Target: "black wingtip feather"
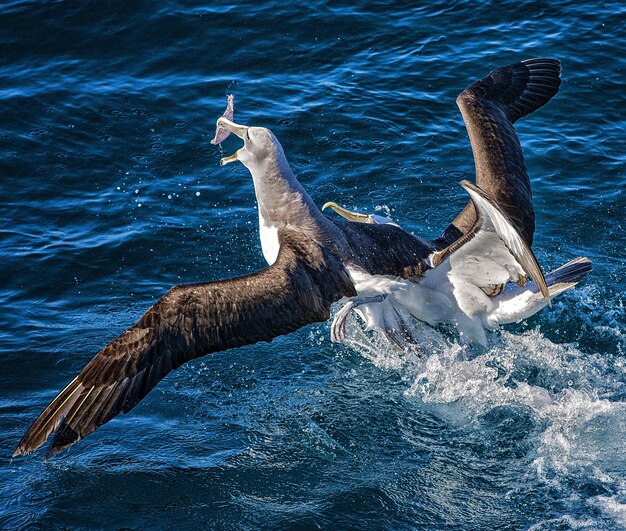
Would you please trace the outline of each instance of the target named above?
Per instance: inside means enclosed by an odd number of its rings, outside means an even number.
[[[524,84],[514,87],[517,91],[514,100],[507,109],[507,115],[512,123],[535,111],[550,101],[553,96],[557,94],[561,83],[561,70],[560,61],[549,58],[537,58],[522,61],[504,69],[510,69],[522,79]]]
[[[470,86],[460,95],[461,99],[466,94],[477,94],[486,99],[499,103],[503,108],[508,119],[513,123],[543,106],[557,94],[561,83],[561,68],[559,60],[548,58],[534,58],[494,69],[488,76]]]

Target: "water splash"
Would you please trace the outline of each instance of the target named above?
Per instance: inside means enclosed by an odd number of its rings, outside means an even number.
[[[355,318],[349,325],[348,345],[381,369],[398,371],[406,383],[405,396],[457,428],[483,434],[491,416],[512,415],[520,410],[531,418],[534,427],[526,436],[532,448],[527,471],[541,484],[561,496],[572,510],[582,502],[599,515],[598,519],[577,519],[572,516],[558,523],[574,529],[587,529],[607,520],[620,525],[626,522],[626,486],[620,475],[626,466],[622,443],[626,438],[626,404],[622,400],[626,375],[623,360],[614,356],[615,352],[587,352],[575,343],[560,344],[545,336],[539,327],[516,333],[503,330],[491,336],[489,349],[480,349],[460,345],[433,328],[416,323],[410,332],[419,344],[403,351],[394,350],[386,339],[364,332]],[[620,323],[622,303],[620,299],[598,304],[593,287],[577,291],[574,298],[588,310],[580,319],[597,334],[609,333],[619,347],[625,336]],[[548,329],[570,309],[562,307],[555,312],[544,314]]]

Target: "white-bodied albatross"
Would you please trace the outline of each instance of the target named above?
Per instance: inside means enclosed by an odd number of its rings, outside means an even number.
[[[168,373],[188,361],[207,354],[275,338],[312,323],[329,319],[331,304],[344,299],[347,303],[332,323],[333,339],[342,339],[346,314],[354,307],[367,319],[368,325],[380,329],[396,342],[399,328],[395,309],[401,304],[416,317],[430,323],[447,322],[456,326],[464,337],[484,342],[484,328],[529,316],[545,305],[547,298],[577,283],[589,269],[589,260],[578,258],[544,278],[530,248],[535,224],[530,187],[513,122],[542,106],[559,90],[561,66],[553,59],[534,59],[499,68],[463,92],[458,99],[470,137],[476,163],[476,184],[462,182],[472,201],[437,240],[418,239],[390,223],[372,224],[326,219],[292,173],[279,142],[267,128],[239,126],[225,116],[217,123],[242,138],[245,145],[222,163],[240,160],[251,172],[257,200],[263,254],[270,265],[259,272],[234,279],[173,287],[134,324],[100,351],[70,383],[47,406],[20,441],[14,455],[32,453],[56,430],[48,456],[67,448],[122,412],[128,413]]]

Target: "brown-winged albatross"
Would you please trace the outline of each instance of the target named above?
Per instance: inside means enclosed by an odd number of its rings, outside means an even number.
[[[328,219],[322,214],[292,173],[279,142],[268,128],[239,126],[231,120],[232,106],[217,124],[243,139],[245,145],[221,164],[240,160],[251,172],[257,199],[262,250],[270,267],[239,278],[173,287],[142,316],[139,321],[102,349],[41,413],[19,443],[14,455],[27,454],[40,447],[56,429],[48,457],[67,448],[121,412],[128,413],[164,376],[187,361],[210,353],[268,340],[329,318],[331,305],[341,299],[348,303],[339,311],[331,328],[335,340],[343,338],[345,317],[355,307],[371,325],[398,343],[399,324],[396,309],[402,305],[418,318],[429,323],[446,322],[456,326],[463,337],[485,342],[484,329],[529,316],[545,305],[549,298],[578,282],[590,268],[588,260],[581,257],[544,277],[530,248],[534,230],[534,216],[529,182],[513,122],[544,105],[559,90],[560,63],[552,59],[534,59],[495,69],[487,77],[466,89],[457,99],[468,130],[476,163],[476,184],[461,182],[471,201],[438,240],[417,239],[391,223],[372,224]]]

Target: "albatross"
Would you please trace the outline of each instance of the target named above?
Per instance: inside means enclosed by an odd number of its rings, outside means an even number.
[[[550,298],[576,284],[591,269],[589,259],[579,257],[544,277],[531,249],[535,222],[529,178],[513,123],[544,105],[559,91],[560,63],[553,59],[533,59],[498,68],[462,92],[457,100],[470,137],[476,168],[476,182],[461,181],[470,201],[438,239],[430,240],[413,236],[387,220],[364,223],[362,219],[326,218],[291,171],[280,142],[268,128],[243,126],[233,122],[232,99],[226,113],[217,122],[216,142],[224,137],[224,129],[242,139],[244,145],[236,153],[221,160],[221,165],[239,161],[250,171],[257,200],[262,251],[269,267],[252,274],[227,280],[174,286],[134,324],[102,349],[46,407],[20,441],[13,455],[26,455],[37,449],[55,432],[47,457],[66,449],[121,413],[129,413],[170,371],[199,356],[273,339],[313,323],[329,320],[333,303],[343,302],[330,328],[333,341],[345,339],[345,319],[353,310],[364,318],[368,327],[379,330],[397,345],[402,345],[401,307],[426,324],[446,323],[456,327],[461,339],[486,344],[485,330],[530,316],[550,302]]]

